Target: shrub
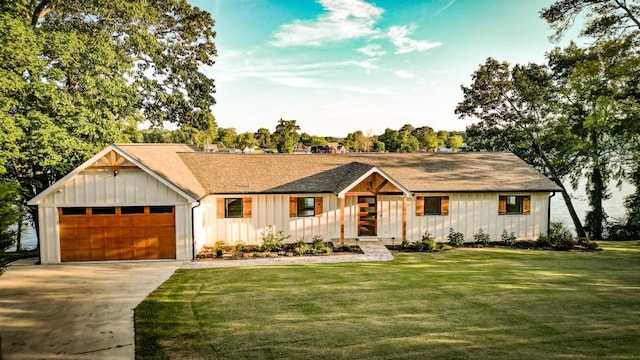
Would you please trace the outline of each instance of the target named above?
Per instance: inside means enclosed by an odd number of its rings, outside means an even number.
[[[412,244],[415,251],[421,252],[424,251],[430,252],[434,250],[436,248],[436,244],[435,240],[431,234],[427,232],[425,232],[425,233],[420,241],[417,241]]]
[[[482,228],[480,229],[479,229],[477,233],[474,234],[474,240],[477,244],[481,246],[485,246],[489,245],[490,241],[490,236],[489,234],[484,232]]]
[[[219,248],[216,248],[215,253],[216,253],[216,257],[219,258],[223,256],[223,250],[220,246]]]
[[[412,247],[410,242],[409,241],[405,239],[404,241],[403,239],[401,245],[402,249],[407,250],[411,248]]]
[[[463,245],[464,243],[464,234],[460,232],[455,232],[453,228],[450,228],[448,237],[448,243],[453,247],[459,247]]]
[[[234,245],[234,251],[237,253],[241,254],[242,257],[246,251],[247,250],[244,242],[240,241]]]
[[[259,247],[259,251],[264,251],[268,252],[275,251],[280,251],[284,249],[284,240],[288,239],[291,235],[285,235],[283,231],[274,232],[273,226],[269,225],[266,230],[262,234],[262,239],[263,243]]]
[[[508,247],[513,247],[516,243],[517,238],[516,237],[514,233],[515,232],[508,233],[506,229],[504,229],[501,235],[501,239],[503,244]]]
[[[412,244],[413,250],[418,252],[422,252],[424,248],[424,244],[423,241],[419,240],[421,241],[417,241]]]
[[[571,231],[561,222],[551,222],[548,235],[541,234],[536,243],[537,247],[547,248],[552,247],[561,250],[570,250],[574,248],[577,244],[575,240]]]
[[[348,244],[344,244],[342,247],[342,249],[346,252],[351,252],[352,250],[350,245]]]

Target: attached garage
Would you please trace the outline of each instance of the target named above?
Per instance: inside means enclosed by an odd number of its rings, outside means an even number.
[[[38,221],[40,244],[40,257],[43,264],[84,261],[157,260],[161,259],[192,260],[194,243],[192,224],[193,208],[198,206],[198,200],[205,194],[198,182],[194,181],[177,154],[197,150],[187,145],[150,146],[138,144],[111,145],[83,164],[30,201],[29,205],[38,206]]]
[[[60,253],[62,262],[71,261],[137,260],[164,259],[176,259],[175,206],[126,206],[124,207],[58,207],[60,238]]]

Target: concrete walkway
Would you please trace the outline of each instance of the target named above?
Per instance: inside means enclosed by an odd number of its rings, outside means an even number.
[[[182,269],[213,268],[240,267],[253,266],[286,265],[301,264],[343,263],[350,262],[371,262],[388,261],[393,260],[393,256],[389,250],[383,245],[375,244],[361,244],[358,245],[364,254],[335,255],[321,256],[302,256],[269,258],[254,258],[239,260],[204,260],[193,262],[183,264]]]
[[[363,254],[250,259],[240,260],[186,262],[166,261],[83,263],[57,265],[35,265],[35,260],[21,260],[10,265],[0,277],[0,334],[3,360],[26,359],[134,359],[134,345],[133,309],[178,269],[306,264],[386,261],[393,260],[393,255],[381,244],[359,244]]]

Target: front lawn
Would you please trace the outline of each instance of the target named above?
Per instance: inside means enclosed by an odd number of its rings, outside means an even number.
[[[180,270],[137,307],[135,318],[137,359],[227,359],[232,358],[277,359],[287,358],[326,359],[466,359],[470,358],[535,359],[563,358],[574,359],[640,359],[640,242],[602,242],[603,252],[569,252],[505,249],[501,248],[459,249],[445,252],[398,254],[393,262],[191,270]]]

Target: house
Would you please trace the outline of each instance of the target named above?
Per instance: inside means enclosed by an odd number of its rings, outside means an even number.
[[[325,151],[326,152],[334,154],[342,154],[346,153],[346,147],[345,147],[341,144],[333,142],[328,142],[330,143],[327,143],[324,149]]]
[[[93,260],[166,259],[189,260],[205,245],[223,241],[230,245],[241,241],[247,244],[261,244],[261,236],[270,226],[289,235],[290,242],[319,235],[327,241],[341,242],[347,239],[370,240],[418,240],[427,231],[439,241],[446,241],[450,227],[462,233],[468,241],[481,228],[497,241],[504,229],[521,239],[534,239],[549,228],[549,194],[560,190],[555,184],[511,153],[466,153],[360,154],[301,156],[281,154],[239,156],[221,153],[206,153],[187,145],[171,144],[118,144],[109,146],[28,202],[38,208],[42,264]]]

